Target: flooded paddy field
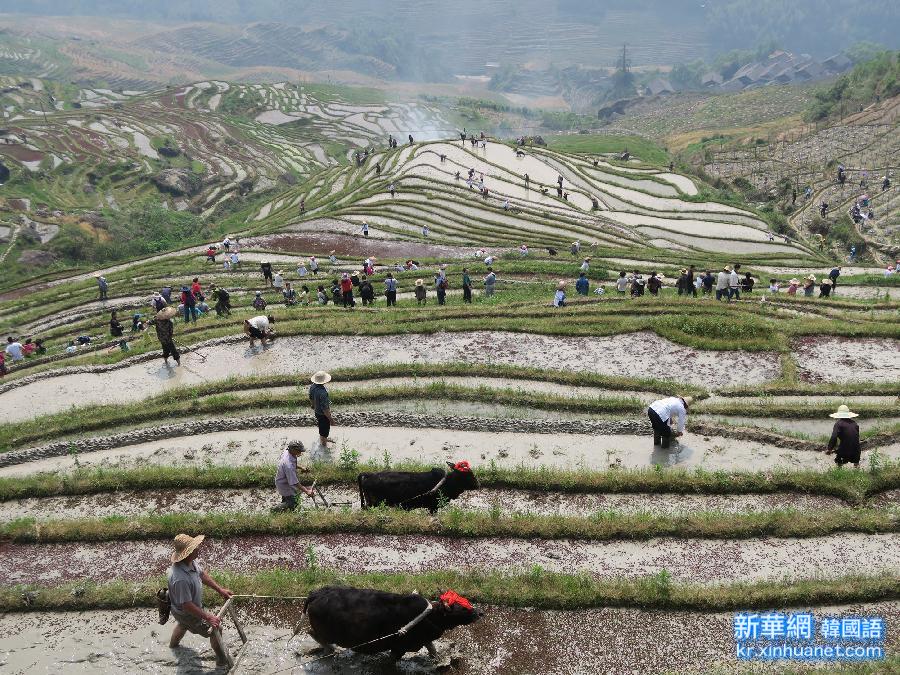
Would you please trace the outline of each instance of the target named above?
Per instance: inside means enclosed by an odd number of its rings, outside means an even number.
[[[601,470],[614,466],[619,468],[672,467],[753,471],[780,468],[826,469],[834,462],[823,453],[782,448],[760,442],[736,440],[722,437],[688,434],[665,449],[653,445],[652,435],[617,434],[603,435],[586,434],[472,431],[395,427],[334,427],[335,447],[321,448],[314,426],[304,427],[285,427],[217,432],[125,445],[121,447],[36,460],[0,468],[0,476],[14,476],[49,471],[68,471],[80,467],[125,468],[150,464],[179,466],[234,465],[275,463],[289,440],[302,440],[308,448],[310,460],[337,462],[343,447],[358,451],[360,461],[429,462],[441,467],[448,461],[469,460],[475,468],[494,462],[499,467],[540,466],[568,469]],[[900,456],[900,442],[879,448],[881,455],[896,459]],[[862,465],[866,466],[868,452],[864,452]]]
[[[736,540],[659,538],[642,541],[592,541],[496,538],[461,539],[427,535],[398,536],[357,534],[280,536],[274,535],[243,536],[225,539],[206,538],[203,551],[204,566],[248,574],[271,569],[303,570],[307,567],[308,551],[314,551],[317,565],[346,573],[387,571],[415,573],[444,570],[474,570],[524,573],[539,565],[545,570],[567,574],[585,573],[596,579],[633,579],[667,569],[675,581],[706,584],[776,580],[787,581],[812,577],[834,579],[864,570],[868,573],[900,573],[900,534],[841,533],[822,537]],[[113,578],[135,581],[165,572],[169,565],[170,540],[62,543],[58,544],[5,544],[0,566],[0,578],[6,583],[56,585],[79,580],[101,582]]]
[[[727,495],[635,494],[575,494],[555,492],[501,489],[483,489],[464,493],[452,503],[458,508],[485,512],[496,511],[506,514],[524,513],[544,515],[587,516],[601,512],[613,512],[625,514],[648,513],[670,515],[687,515],[698,512],[713,511],[725,514],[762,513],[788,509],[818,511],[847,507],[843,501],[835,497],[790,493]],[[0,503],[0,522],[23,518],[47,520],[186,513],[264,513],[280,502],[273,489],[250,488],[246,489],[170,489],[143,491],[128,490],[97,494],[9,500]],[[337,503],[349,502],[352,509],[359,509],[359,491],[355,485],[331,485],[322,488],[329,501]],[[892,503],[891,495],[886,493],[883,499],[873,498],[872,505],[887,506]],[[302,496],[301,504],[308,508],[314,507],[308,498]]]
[[[596,673],[619,675],[624,672],[657,675],[675,672],[689,674],[709,672],[746,673],[746,663],[735,659],[731,612],[703,613],[612,608],[570,611],[510,608],[476,604],[485,614],[477,623],[455,629],[435,644],[440,653],[452,656],[452,671],[467,675],[517,675],[540,663],[541,672],[555,675]],[[177,672],[186,675],[217,673],[208,641],[189,635],[178,650],[167,647],[172,625],[158,626],[155,609],[136,608],[127,610],[103,610],[63,613],[41,612],[0,615],[0,630],[5,636],[0,668],[15,674],[56,672],[62,668],[75,675]],[[240,662],[241,672],[257,675],[271,675],[280,671],[318,673],[324,675],[382,675],[432,673],[436,670],[424,651],[406,656],[398,666],[384,656],[363,656],[346,653],[302,667],[309,658],[302,653],[312,642],[303,632],[291,639],[300,619],[297,603],[265,603],[241,601],[237,610],[250,639]],[[816,616],[883,616],[889,628],[884,647],[895,653],[900,645],[900,602],[815,607]],[[225,638],[233,654],[240,642],[231,623],[225,623]],[[778,673],[782,666],[759,664],[753,672]]]

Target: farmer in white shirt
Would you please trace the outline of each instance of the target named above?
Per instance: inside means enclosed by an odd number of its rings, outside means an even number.
[[[265,347],[267,339],[271,339],[275,334],[270,328],[270,324],[274,323],[275,320],[273,316],[266,316],[260,315],[244,321],[244,331],[250,338],[250,347],[253,348],[255,339],[260,339],[263,347]]]
[[[738,272],[741,266],[740,264],[735,264],[729,275],[729,289],[728,298],[729,302],[733,299],[740,299],[740,278]]]
[[[730,278],[732,271],[731,266],[725,266],[723,270],[718,273],[716,283],[716,300],[728,299],[729,295]]]
[[[5,352],[13,362],[24,360],[24,348],[20,342],[12,337],[8,337]]]
[[[672,434],[672,423],[676,421],[676,430],[674,435],[679,438],[684,432],[687,418],[688,402],[683,397],[670,397],[655,401],[648,407],[648,416],[652,424],[654,435],[654,445],[659,445],[663,448],[669,448]]]

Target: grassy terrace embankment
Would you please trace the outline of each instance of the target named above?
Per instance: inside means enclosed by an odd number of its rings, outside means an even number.
[[[890,574],[849,576],[835,579],[810,579],[785,583],[770,581],[710,586],[674,584],[666,572],[634,580],[599,580],[587,575],[572,575],[549,572],[536,566],[526,574],[508,574],[470,570],[464,572],[446,571],[417,574],[389,573],[344,574],[313,566],[303,571],[272,570],[250,575],[234,574],[222,569],[209,569],[210,574],[235,592],[285,596],[302,596],[323,585],[338,584],[408,593],[415,590],[452,588],[475,602],[514,607],[532,607],[540,609],[579,609],[595,607],[631,607],[699,611],[716,611],[818,606],[890,600],[900,597],[898,578]],[[0,588],[0,611],[74,611],[154,605],[156,590],[166,584],[161,576],[138,584],[113,581],[102,586],[87,581],[59,586],[15,586]],[[211,607],[218,601],[210,592],[205,599]]]
[[[476,468],[480,485],[486,489],[514,489],[577,494],[630,493],[705,495],[800,493],[836,497],[854,505],[863,505],[870,498],[887,491],[900,488],[900,465],[886,463],[865,472],[834,468],[827,471],[797,470],[781,470],[761,472],[690,470],[668,468],[596,471],[555,469],[548,466],[504,468],[492,464]],[[271,488],[274,465],[243,465],[239,466],[152,466],[124,469],[79,469],[71,473],[37,474],[0,479],[0,501],[33,498],[109,493],[130,490]],[[354,485],[359,472],[384,470],[384,464],[368,463],[351,466],[343,466],[330,463],[313,463],[310,467],[319,485]],[[425,471],[432,469],[432,464],[403,462],[390,464],[394,470]]]
[[[362,534],[381,535],[428,535],[463,539],[474,538],[555,539],[599,541],[610,540],[645,540],[664,537],[699,539],[747,539],[759,537],[801,538],[825,536],[836,533],[886,534],[900,531],[900,514],[879,510],[846,508],[813,513],[790,510],[741,515],[704,512],[683,516],[664,516],[647,513],[627,514],[600,512],[589,518],[558,515],[520,514],[506,515],[498,505],[493,513],[485,513],[448,507],[433,518],[424,510],[411,511],[383,508],[355,511],[300,510],[281,514],[229,512],[210,514],[191,513],[127,517],[111,516],[100,519],[37,520],[26,518],[0,524],[0,538],[18,543],[40,543],[118,541],[172,538],[182,531],[200,531],[211,537],[222,538],[252,535]]]

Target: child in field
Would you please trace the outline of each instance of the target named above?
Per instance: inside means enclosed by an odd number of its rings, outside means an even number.
[[[256,291],[254,300],[252,304],[253,308],[257,310],[263,310],[266,308],[267,304],[260,291]]]
[[[780,290],[780,282],[776,279],[770,279],[769,292],[775,294],[777,294]]]

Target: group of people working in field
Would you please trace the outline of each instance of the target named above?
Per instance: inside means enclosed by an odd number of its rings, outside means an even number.
[[[614,285],[616,294],[629,297],[658,296],[665,286],[673,285],[679,296],[715,296],[717,301],[730,302],[740,299],[742,294],[753,294],[757,281],[750,272],[740,273],[741,264],[726,265],[717,273],[707,270],[699,273],[694,265],[682,269],[672,285],[660,273],[652,270],[646,278],[638,269],[631,272],[620,271]],[[769,294],[777,294],[784,288],[788,295],[801,295],[812,298],[818,290],[818,297],[831,297],[843,268],[836,266],[818,280],[813,273],[801,280],[794,278],[786,282],[771,278],[768,287]],[[591,286],[587,275],[592,258],[586,256],[581,264],[579,275],[574,284],[577,295],[589,296]],[[562,279],[558,284],[553,301],[555,307],[566,307],[568,282]],[[605,290],[601,285],[593,292],[598,295],[604,294]]]
[[[647,409],[647,414],[651,424],[654,438],[654,445],[669,450],[673,439],[683,436],[686,430],[688,411],[692,401],[691,397],[673,396],[654,401]],[[829,415],[835,421],[830,439],[824,452],[829,455],[835,454],[835,462],[839,467],[849,463],[858,469],[861,456],[861,448],[858,424],[854,420],[859,414],[850,411],[848,405],[840,405],[837,411]]]

